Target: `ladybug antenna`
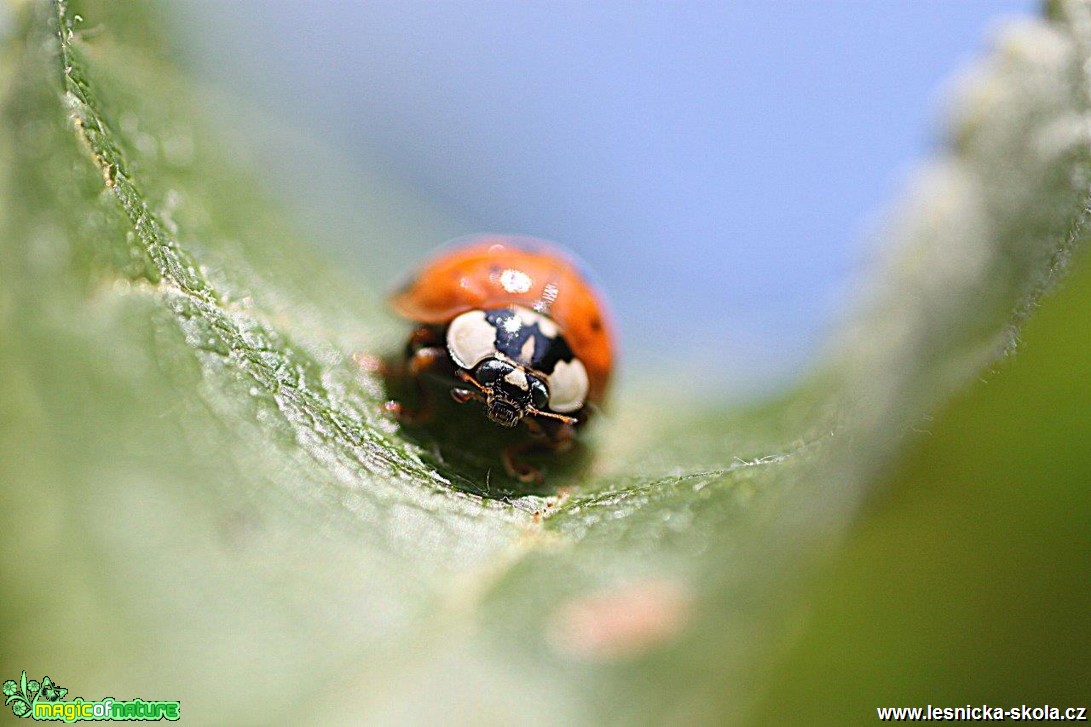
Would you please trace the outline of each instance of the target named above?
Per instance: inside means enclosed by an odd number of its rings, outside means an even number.
[[[472,385],[482,393],[488,393],[487,388],[475,379],[470,374],[463,370],[459,370],[456,375],[463,381]]]
[[[575,425],[578,421],[576,418],[556,413],[542,411],[531,407],[527,409],[529,414],[536,416],[558,420],[571,425]]]
[[[474,386],[477,391],[466,389],[457,388],[451,390],[451,397],[458,403],[463,404],[473,399],[479,399],[481,394],[487,396],[487,389],[470,375],[463,371],[459,371],[457,375],[462,380]]]

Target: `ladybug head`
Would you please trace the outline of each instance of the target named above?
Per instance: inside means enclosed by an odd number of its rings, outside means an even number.
[[[452,396],[461,403],[474,399],[483,401],[487,417],[498,425],[508,428],[515,427],[526,415],[560,420],[570,424],[576,423],[576,419],[546,410],[549,400],[549,391],[542,377],[508,361],[490,357],[474,368],[472,372],[460,371],[457,376],[477,390],[453,389]]]
[[[546,385],[541,378],[510,362],[494,358],[488,358],[474,369],[472,377],[484,395],[486,415],[494,422],[505,427],[515,427],[526,414],[545,409],[548,403],[549,395]]]

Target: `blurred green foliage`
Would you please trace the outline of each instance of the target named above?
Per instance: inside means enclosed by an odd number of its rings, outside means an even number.
[[[1086,541],[1074,524],[1086,497],[1056,512],[1044,494],[1014,518],[1016,498],[1049,491],[1087,468],[1045,455],[1082,434],[1075,396],[1056,402],[1072,419],[1042,424],[1033,392],[1078,379],[1060,360],[1031,377],[1035,350],[935,420],[923,454],[901,456],[906,432],[1014,345],[1022,322],[1084,240],[1091,162],[1086,132],[1089,5],[1057,3],[1053,20],[1011,30],[966,88],[949,151],[933,164],[890,224],[889,241],[852,316],[809,381],[775,401],[741,412],[623,393],[599,438],[592,470],[551,478],[568,493],[521,494],[484,461],[453,456],[445,436],[408,438],[381,413],[386,391],[353,357],[397,345],[400,330],[381,315],[381,298],[314,259],[290,224],[253,184],[245,147],[221,142],[199,120],[202,103],[161,49],[159,15],[145,4],[26,4],[4,51],[0,199],[0,458],[3,675],[46,672],[79,695],[181,699],[183,715],[204,722],[718,723],[744,720],[778,673],[763,714],[769,720],[871,721],[869,688],[904,682],[906,697],[964,702],[961,664],[980,664],[979,679],[1032,635],[1010,611],[989,608],[1015,574],[1025,576],[1028,614],[1043,582],[1057,589],[1043,632],[1054,638],[1087,593],[1068,586],[1087,574]],[[821,582],[817,619],[780,673],[774,666],[777,649],[786,647],[815,563],[836,550],[865,497],[893,472],[892,501],[865,522],[840,569]],[[854,680],[832,686],[839,628],[880,630],[901,647],[858,652]],[[890,564],[884,518],[927,540]],[[959,590],[955,554],[989,545],[976,574]],[[1086,650],[1058,651],[1060,700],[1068,677],[1086,668]],[[952,604],[950,617],[914,608],[914,596],[931,585]],[[1061,571],[1038,576],[1029,547],[1039,534]],[[951,669],[933,670],[931,635],[951,645]],[[360,246],[381,256],[389,227],[379,221]],[[947,502],[947,509],[898,504],[906,491]],[[874,614],[867,598],[889,599],[902,588],[907,596]],[[983,646],[979,662],[948,633]],[[297,183],[318,184],[318,171],[303,164]],[[982,502],[960,511],[962,489]],[[1060,339],[1043,317],[1041,340]]]
[[[838,724],[872,722],[878,706],[1056,706],[1089,706],[1091,692],[1091,440],[1091,268],[1086,259],[1060,292],[1050,297],[1024,328],[1019,353],[928,420],[876,493],[836,563],[819,581],[802,636],[776,671],[757,722],[764,724]]]

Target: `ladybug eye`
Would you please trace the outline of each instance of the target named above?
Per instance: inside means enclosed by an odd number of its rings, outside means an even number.
[[[448,351],[456,364],[465,369],[470,369],[486,358],[496,353],[496,329],[487,321],[484,311],[476,310],[459,315],[451,322],[447,330],[446,339]]]
[[[482,384],[489,384],[497,381],[515,369],[510,365],[495,359],[484,360],[478,367],[473,377]]]
[[[568,413],[576,411],[582,407],[589,391],[589,383],[586,370],[581,361],[575,358],[568,362],[560,361],[556,364],[553,372],[549,377],[550,392],[549,405],[552,410],[561,413]]]
[[[528,377],[533,406],[540,410],[547,408],[549,398],[549,393],[545,384],[536,376]]]

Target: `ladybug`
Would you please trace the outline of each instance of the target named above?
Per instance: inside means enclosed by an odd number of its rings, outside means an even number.
[[[484,236],[461,241],[430,259],[389,300],[396,313],[416,324],[407,344],[403,372],[413,383],[424,404],[413,412],[392,401],[391,409],[408,422],[429,418],[432,406],[421,377],[437,379],[449,387],[452,398],[459,403],[480,402],[485,418],[500,427],[513,428],[523,423],[533,436],[530,441],[504,449],[503,460],[508,473],[524,481],[540,479],[540,472],[516,460],[517,453],[537,448],[555,451],[567,450],[594,408],[602,404],[611,377],[615,343],[602,298],[571,257],[553,245],[530,237]]]

